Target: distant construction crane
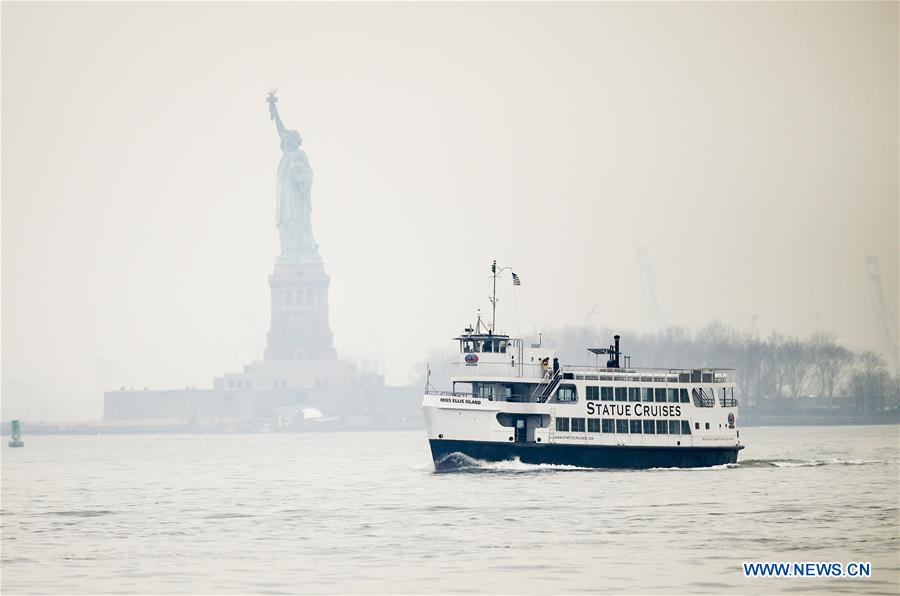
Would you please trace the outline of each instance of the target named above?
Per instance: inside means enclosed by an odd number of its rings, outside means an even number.
[[[898,347],[898,334],[897,323],[892,313],[887,306],[882,286],[879,265],[879,260],[877,256],[868,256],[866,259],[867,271],[872,291],[875,320],[881,339],[883,351],[889,360],[888,364],[891,371],[896,373],[900,364],[900,347]]]
[[[638,246],[635,250],[635,254],[641,275],[646,308],[649,322],[657,329],[662,329],[665,325],[664,319],[658,303],[655,285],[655,278],[646,247],[642,246]]]

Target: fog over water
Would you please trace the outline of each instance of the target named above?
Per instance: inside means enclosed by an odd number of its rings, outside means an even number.
[[[490,259],[512,267],[522,280],[514,295],[508,277],[500,286],[500,330],[524,334],[570,324],[650,332],[662,324],[698,328],[715,319],[741,330],[804,336],[826,328],[853,351],[880,348],[864,257],[879,256],[886,302],[896,319],[898,295],[898,4],[886,3],[681,4],[219,4],[2,4],[2,419],[98,418],[104,388],[210,386],[213,377],[261,357],[269,318],[268,276],[279,247],[274,218],[278,141],[265,104],[266,91],[277,86],[284,124],[300,131],[316,177],[312,192],[314,233],[331,280],[331,322],[339,354],[384,372],[390,384],[411,381],[417,364],[473,319],[476,308],[488,309]],[[654,276],[659,318],[648,307],[636,248],[645,247]]]

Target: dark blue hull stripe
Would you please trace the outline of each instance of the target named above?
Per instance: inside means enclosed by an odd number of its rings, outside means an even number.
[[[737,453],[743,446],[707,447],[619,446],[552,444],[447,440],[432,439],[430,444],[436,470],[452,469],[471,464],[463,457],[454,457],[454,454],[462,454],[467,457],[492,462],[517,459],[524,463],[564,465],[593,468],[619,468],[640,469],[677,467],[686,468],[711,466],[737,462]]]

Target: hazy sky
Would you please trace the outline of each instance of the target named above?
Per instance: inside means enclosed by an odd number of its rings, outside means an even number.
[[[269,315],[268,276],[279,248],[274,218],[278,139],[267,114],[266,92],[277,85],[284,124],[301,132],[313,169],[313,225],[331,282],[331,321],[339,354],[383,371],[391,383],[411,379],[414,364],[461,329],[487,301],[490,260],[512,266],[524,283],[512,296],[508,279],[501,283],[500,328],[514,333],[585,322],[636,330],[652,329],[634,247],[647,246],[665,323],[695,327],[715,319],[748,330],[755,315],[758,331],[803,335],[825,327],[855,350],[878,345],[864,256],[879,255],[889,307],[896,311],[898,280],[898,3],[530,4],[66,4],[2,2],[2,418],[61,419],[101,417],[103,388],[211,386],[212,378],[262,356]]]

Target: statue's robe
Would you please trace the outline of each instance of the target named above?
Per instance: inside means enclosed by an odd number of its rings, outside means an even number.
[[[316,245],[312,237],[311,216],[311,190],[313,174],[306,154],[301,150],[296,149],[284,152],[278,167],[276,201],[276,225],[280,233],[282,257],[294,257],[316,253]]]

